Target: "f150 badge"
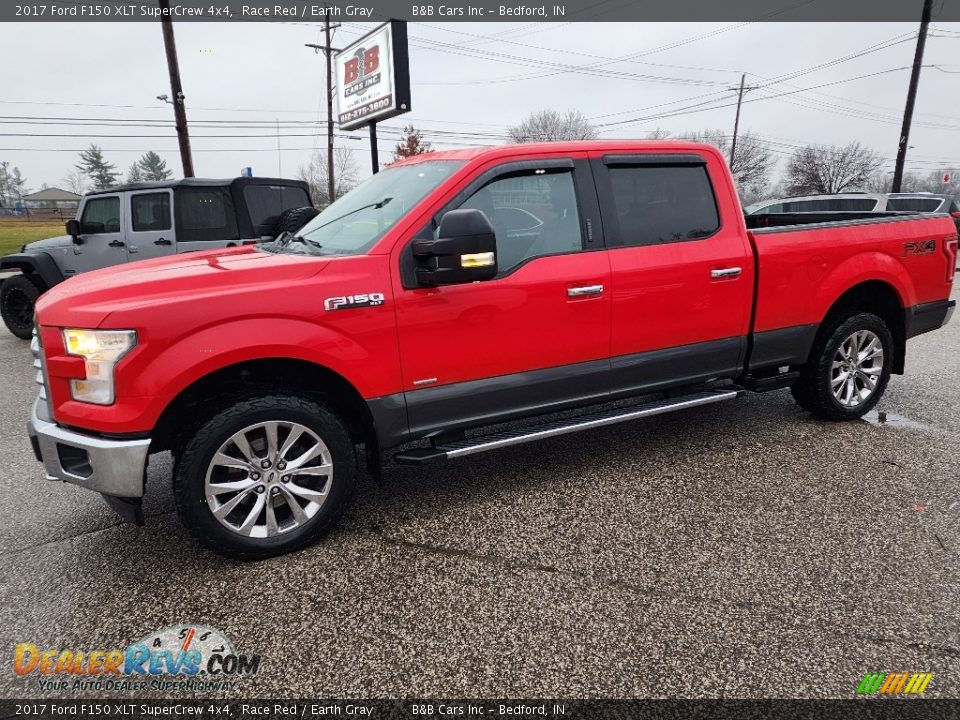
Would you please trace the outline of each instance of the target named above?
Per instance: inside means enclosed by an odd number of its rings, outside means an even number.
[[[371,307],[383,305],[385,301],[385,295],[382,293],[370,293],[345,296],[338,296],[325,299],[324,304],[325,310],[330,311],[364,307]]]

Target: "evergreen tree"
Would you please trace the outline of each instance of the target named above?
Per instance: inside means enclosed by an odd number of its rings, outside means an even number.
[[[91,144],[90,148],[80,153],[80,161],[75,167],[91,179],[95,189],[104,189],[112,187],[115,183],[119,174],[115,165],[106,161],[103,156],[102,149],[94,144]]]
[[[143,180],[148,181],[164,181],[168,179],[172,176],[172,172],[168,169],[165,161],[158,154],[153,151],[149,151],[141,157],[137,164],[142,174]]]
[[[126,181],[128,183],[140,183],[144,181],[144,176],[137,162],[134,162],[130,167],[127,174]]]

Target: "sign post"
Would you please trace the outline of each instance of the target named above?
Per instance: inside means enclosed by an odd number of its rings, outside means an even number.
[[[379,164],[376,127],[377,122],[408,112],[411,108],[407,25],[405,21],[391,20],[358,39],[334,56],[337,86],[338,122],[341,130],[351,130],[366,126],[369,130],[373,173],[379,172]]]

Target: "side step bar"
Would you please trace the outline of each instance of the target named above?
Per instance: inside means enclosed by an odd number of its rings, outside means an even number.
[[[407,464],[418,464],[439,460],[457,458],[505,447],[652,416],[733,399],[743,394],[743,389],[710,390],[682,396],[669,398],[626,408],[619,408],[541,424],[526,428],[467,438],[462,440],[448,442],[431,447],[416,448],[398,453],[393,457],[396,462]]]

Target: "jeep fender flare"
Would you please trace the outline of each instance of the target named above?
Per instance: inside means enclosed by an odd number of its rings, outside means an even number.
[[[8,255],[0,259],[0,270],[18,269],[25,274],[35,274],[42,280],[48,289],[64,281],[64,276],[51,255],[46,252],[38,252],[34,253],[21,253]]]

